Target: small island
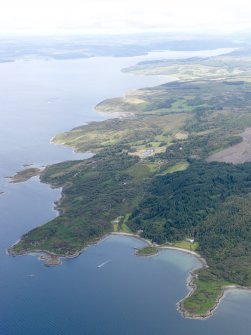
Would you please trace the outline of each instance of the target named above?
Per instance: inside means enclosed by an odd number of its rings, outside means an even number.
[[[180,80],[155,87],[138,90],[119,98],[105,100],[96,107],[98,111],[114,113],[123,117],[88,124],[55,136],[53,143],[68,146],[79,152],[91,151],[96,154],[87,160],[69,161],[51,165],[40,171],[25,172],[26,177],[17,177],[23,181],[31,173],[39,173],[41,181],[62,189],[62,198],[56,203],[60,215],[49,222],[26,233],[9,251],[11,255],[22,255],[32,252],[52,253],[56,264],[60,257],[76,257],[86,247],[113,232],[138,234],[140,238],[151,240],[153,244],[137,252],[142,255],[153,255],[160,248],[176,248],[192,253],[201,259],[202,267],[191,272],[188,284],[190,292],[177,306],[184,317],[205,318],[213,313],[227,288],[240,287],[246,288],[251,287],[251,149],[250,143],[251,115],[251,82],[247,74],[251,73],[250,51],[243,52],[242,56],[233,54],[202,59],[172,60],[164,62],[148,62],[126,70],[148,74],[174,74]]]

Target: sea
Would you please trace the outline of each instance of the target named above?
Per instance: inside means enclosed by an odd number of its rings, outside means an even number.
[[[26,256],[12,257],[7,255],[6,249],[18,240],[22,234],[48,221],[58,215],[53,203],[60,198],[61,189],[51,189],[48,185],[40,183],[37,176],[24,183],[10,184],[8,177],[23,169],[25,165],[43,166],[61,161],[88,158],[90,153],[76,154],[69,148],[54,145],[50,143],[51,138],[58,133],[92,121],[101,121],[112,116],[95,112],[95,105],[105,99],[120,96],[131,90],[157,85],[173,79],[161,76],[142,76],[121,72],[122,68],[133,65],[142,60],[181,58],[216,55],[228,51],[221,49],[217,50],[180,52],[170,51],[152,52],[145,56],[129,57],[97,57],[76,60],[20,60],[10,63],[0,63],[0,193],[0,234],[0,335],[134,335],[139,334],[150,335],[222,335],[250,335],[250,326],[251,294],[239,290],[229,291],[211,318],[204,320],[184,319],[176,308],[176,303],[188,293],[186,283],[189,271],[200,266],[198,259],[183,252],[171,250],[163,250],[158,255],[149,257],[135,257],[135,249],[144,246],[144,242],[133,237],[119,236],[109,236],[95,245],[90,246],[77,258],[63,261],[62,266],[46,267],[40,262],[35,254]]]

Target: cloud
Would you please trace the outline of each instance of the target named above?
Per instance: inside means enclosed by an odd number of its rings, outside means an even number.
[[[246,29],[251,29],[251,3],[246,0],[213,0],[209,1],[195,0],[154,0],[150,1],[142,0],[35,0],[10,0],[6,1],[2,0],[0,16],[0,30],[19,29],[33,30],[64,29],[80,29],[87,32],[125,32],[151,30],[180,31],[229,32]]]

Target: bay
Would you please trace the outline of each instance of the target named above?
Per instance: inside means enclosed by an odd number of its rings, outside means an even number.
[[[137,76],[120,72],[121,68],[132,65],[144,59],[176,58],[213,55],[224,51],[215,50],[206,52],[159,52],[140,57],[122,58],[102,57],[80,60],[54,61],[20,61],[13,63],[0,64],[0,191],[5,192],[0,197],[0,300],[0,335],[43,334],[170,334],[174,335],[191,334],[242,334],[249,334],[249,312],[251,305],[251,296],[244,291],[234,291],[229,293],[213,317],[204,321],[183,319],[176,309],[176,303],[188,292],[185,285],[188,272],[200,264],[193,256],[174,251],[163,251],[156,257],[135,257],[133,248],[142,246],[143,242],[133,238],[112,236],[89,248],[78,258],[64,261],[62,266],[51,268],[44,267],[34,256],[18,257],[10,257],[6,255],[6,249],[27,231],[46,222],[57,215],[52,203],[60,197],[60,190],[53,190],[47,185],[40,183],[37,177],[20,184],[9,184],[5,177],[11,175],[22,168],[24,164],[45,165],[69,159],[86,158],[89,154],[75,154],[71,149],[58,146],[50,145],[50,140],[55,134],[91,121],[99,121],[109,117],[94,111],[94,106],[104,99],[122,95],[128,90],[165,83],[170,78]],[[96,266],[108,261],[102,268]]]

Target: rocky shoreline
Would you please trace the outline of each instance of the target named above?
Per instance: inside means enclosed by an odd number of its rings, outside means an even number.
[[[218,308],[220,304],[223,300],[228,292],[231,291],[238,290],[242,290],[251,293],[251,288],[247,287],[244,287],[236,285],[230,285],[222,288],[222,289],[213,307],[209,309],[207,313],[201,315],[190,313],[185,309],[184,305],[184,301],[189,297],[195,292],[197,288],[195,282],[197,276],[196,272],[197,268],[189,273],[187,282],[187,286],[189,290],[188,294],[181,300],[177,303],[177,311],[181,313],[181,315],[185,318],[192,319],[205,320],[211,317],[215,312]]]
[[[41,175],[41,174],[45,168],[45,167],[38,168],[36,167],[26,167],[26,168],[22,170],[17,172],[14,176],[6,176],[5,178],[9,179],[9,183],[19,183],[24,182],[32,178],[33,177]]]
[[[145,243],[150,247],[156,247],[158,251],[163,250],[174,250],[182,252],[188,254],[190,254],[197,258],[201,264],[201,266],[195,268],[189,272],[186,285],[189,291],[185,297],[183,298],[176,304],[177,310],[184,318],[205,320],[212,316],[217,309],[219,305],[224,298],[227,292],[231,290],[242,290],[249,291],[251,294],[251,289],[247,287],[243,287],[235,285],[227,286],[222,289],[221,293],[217,299],[214,306],[206,313],[202,315],[193,314],[186,310],[184,306],[184,301],[189,297],[195,292],[197,288],[195,282],[197,278],[197,270],[208,267],[206,260],[197,253],[193,251],[172,246],[163,246],[154,244],[149,240],[143,238],[139,235],[132,233],[116,232],[112,232],[107,234],[101,238],[89,244],[81,250],[71,254],[58,255],[52,252],[45,250],[34,250],[29,252],[23,251],[25,252],[16,253],[11,250],[12,247],[20,241],[19,240],[15,243],[6,251],[8,255],[13,256],[34,255],[38,255],[38,259],[43,262],[45,266],[55,266],[62,265],[63,262],[62,259],[70,259],[75,258],[81,255],[88,247],[98,243],[100,243],[110,236],[123,236],[132,237],[137,239]],[[149,256],[153,257],[159,254],[158,253],[150,255],[138,255],[141,257],[149,257]],[[136,251],[134,254],[138,256]]]

